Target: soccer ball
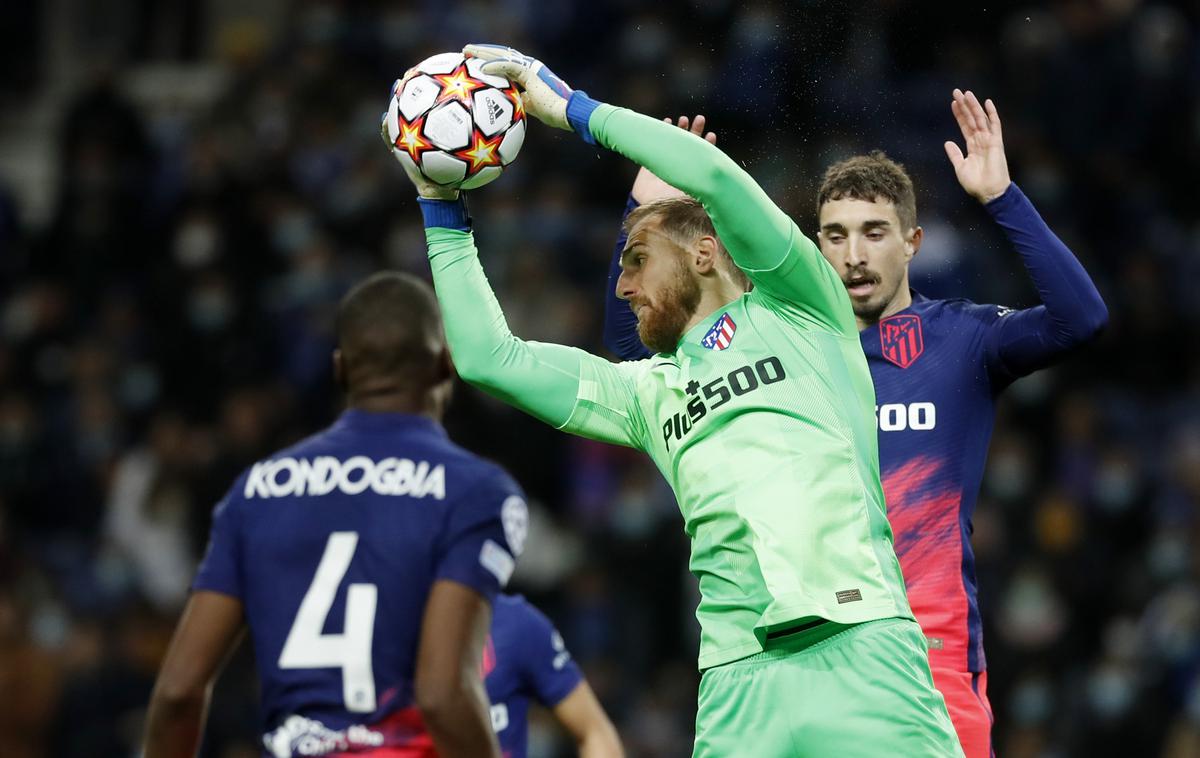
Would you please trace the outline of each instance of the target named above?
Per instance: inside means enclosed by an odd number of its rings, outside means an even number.
[[[395,157],[410,171],[415,169],[433,183],[450,188],[474,189],[493,181],[517,156],[525,138],[526,118],[518,92],[506,78],[483,73],[481,59],[465,58],[461,53],[444,53],[430,57],[418,64],[394,84],[381,130]]]

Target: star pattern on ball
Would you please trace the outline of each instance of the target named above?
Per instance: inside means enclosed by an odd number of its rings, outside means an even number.
[[[396,147],[407,152],[414,162],[418,162],[421,154],[435,147],[420,134],[419,124],[410,124],[400,118],[399,123],[400,133],[395,142]]]
[[[471,98],[474,91],[484,87],[485,83],[473,78],[467,70],[464,63],[448,74],[436,75],[435,79],[441,84],[442,89],[435,102],[439,103],[454,99],[469,107],[471,103]]]
[[[525,114],[522,97],[514,85],[504,91],[511,99],[514,105],[512,120],[514,124],[523,118]]]
[[[482,133],[476,130],[473,136],[473,144],[468,147],[454,153],[454,155],[470,162],[470,173],[474,173],[483,167],[501,165],[501,160],[498,150],[504,135],[499,135],[491,139],[486,138]]]

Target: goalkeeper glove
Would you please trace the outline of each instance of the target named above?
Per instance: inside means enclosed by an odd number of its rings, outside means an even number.
[[[555,128],[577,132],[588,142],[595,143],[586,124],[591,112],[600,104],[587,97],[586,93],[574,91],[540,61],[510,47],[488,44],[470,44],[463,48],[464,55],[485,60],[482,69],[485,73],[506,77],[521,89],[524,109],[540,121]]]
[[[431,181],[420,172],[415,163],[405,157],[401,158],[402,153],[391,140],[389,136],[387,112],[381,115],[381,137],[416,188],[419,196],[423,198],[443,200],[455,200],[458,196],[460,191],[456,188],[450,188],[441,186]],[[392,87],[392,97],[414,71],[410,69],[403,78],[395,81]]]

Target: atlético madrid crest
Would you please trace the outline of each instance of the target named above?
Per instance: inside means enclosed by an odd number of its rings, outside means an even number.
[[[713,324],[701,341],[701,345],[711,350],[723,350],[729,347],[736,331],[736,324],[726,312]]]
[[[912,314],[890,316],[879,322],[880,343],[883,357],[901,368],[909,368],[923,352],[923,338],[920,316]]]

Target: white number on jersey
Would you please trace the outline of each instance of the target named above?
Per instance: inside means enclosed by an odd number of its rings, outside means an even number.
[[[906,405],[898,403],[876,406],[876,414],[877,426],[881,431],[902,431],[906,429],[919,430],[930,430],[936,427],[936,406],[931,402],[918,402]]]
[[[341,668],[343,677],[343,696],[346,709],[351,712],[368,713],[376,710],[376,698],[372,667],[372,642],[377,600],[377,587],[373,584],[359,583],[348,585],[343,634],[322,634],[325,622],[356,549],[358,538],[357,532],[333,532],[330,536],[312,582],[301,603],[278,661],[280,669]]]

